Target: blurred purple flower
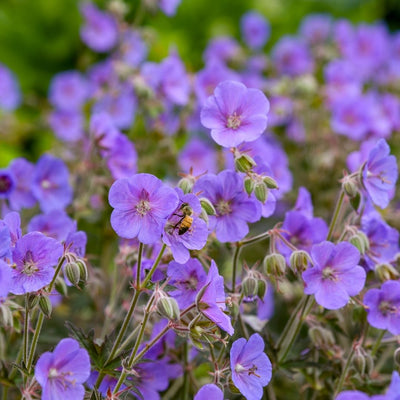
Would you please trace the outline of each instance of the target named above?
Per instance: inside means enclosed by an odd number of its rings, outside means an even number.
[[[222,242],[234,242],[243,239],[249,231],[247,222],[255,222],[259,220],[261,216],[261,206],[259,202],[252,199],[244,192],[242,178],[235,171],[225,170],[217,175],[209,174],[202,176],[196,183],[194,187],[194,192],[202,191],[202,195],[211,201],[218,215],[209,217],[209,224],[211,229],[215,228],[217,239]]]
[[[146,58],[148,49],[146,44],[143,40],[141,35],[138,31],[129,29],[122,35],[120,48],[118,54],[118,58],[126,64],[133,68],[138,67]]]
[[[312,246],[311,255],[314,266],[304,271],[302,275],[305,285],[304,292],[309,295],[315,294],[316,303],[328,309],[338,309],[344,307],[348,302],[351,296],[355,296],[361,291],[364,286],[366,278],[366,273],[364,269],[358,265],[360,254],[356,247],[346,242],[341,242],[336,245],[330,242],[325,242]]]
[[[309,43],[313,45],[317,44],[322,43],[328,39],[331,33],[332,27],[332,17],[327,14],[310,14],[302,20],[300,28],[300,35]]]
[[[181,2],[181,0],[159,0],[159,6],[163,13],[168,16],[170,17],[175,15],[176,14],[176,10],[179,5]]]
[[[182,310],[194,303],[197,293],[204,285],[206,281],[206,274],[200,262],[196,259],[190,258],[186,263],[182,264],[173,261],[169,263],[167,274],[170,279],[169,284],[175,287],[176,289],[169,292],[170,296],[176,299],[180,308]]]
[[[166,220],[171,213],[176,209],[178,202],[178,196],[174,190],[164,185],[162,181],[150,174],[138,174],[128,178],[119,179],[111,186],[109,194],[109,203],[114,209],[111,215],[111,224],[116,233],[121,237],[130,239],[138,237],[139,241],[146,244],[150,244],[155,242],[160,239],[163,231]]]
[[[250,11],[243,15],[240,22],[243,39],[247,45],[251,48],[256,50],[262,48],[266,43],[269,37],[270,33],[270,26],[268,22],[264,16],[259,13],[255,11]]]
[[[212,61],[219,61],[223,63],[226,63],[235,59],[239,55],[241,51],[240,46],[236,40],[231,37],[227,36],[222,36],[214,38],[209,41],[206,49],[205,49],[203,58],[206,64]]]
[[[81,12],[85,20],[85,24],[81,29],[80,33],[82,41],[91,49],[97,52],[106,52],[112,49],[116,45],[118,38],[118,27],[115,19],[111,14],[101,11],[92,3],[86,3],[81,6]]]
[[[41,156],[36,165],[33,178],[32,187],[32,193],[39,202],[41,209],[45,212],[49,212],[53,210],[62,210],[72,201],[72,189],[69,183],[69,174],[68,169],[62,160],[50,155],[44,154],[46,155]]]
[[[389,203],[389,195],[391,191],[395,186],[398,175],[398,171],[396,157],[390,154],[390,147],[384,139],[380,139],[376,144],[369,154],[368,158],[362,171],[362,183],[373,203],[381,208],[386,208]]]
[[[12,285],[12,270],[8,264],[2,260],[0,258],[0,305],[3,297],[6,297],[9,292]],[[0,227],[0,241],[2,238],[2,230]],[[1,254],[0,252],[0,256],[1,258]]]
[[[366,292],[363,302],[366,307],[368,315],[367,314],[367,319],[370,325],[376,328],[387,330],[394,335],[400,334],[400,281],[387,281],[382,284],[381,289],[371,289]]]
[[[234,331],[229,316],[222,311],[226,311],[226,303],[224,287],[224,278],[220,275],[219,275],[217,267],[214,261],[212,259],[208,274],[204,285],[198,294],[196,300],[196,304],[199,310],[210,320],[230,335],[233,335]]]
[[[74,142],[82,138],[84,133],[83,126],[83,119],[82,114],[78,111],[54,110],[49,116],[48,120],[51,128],[59,139],[69,142]]]
[[[213,384],[207,384],[203,386],[199,390],[194,397],[194,400],[224,400],[224,396],[223,392],[217,385]]]
[[[245,141],[253,141],[260,137],[267,127],[267,116],[269,109],[269,103],[265,95],[259,89],[249,89],[241,83],[233,81],[224,81],[217,86],[213,95],[206,100],[201,112],[201,123],[207,128],[211,129],[211,136],[218,144],[224,147],[234,147]]]
[[[33,232],[25,235],[18,240],[12,252],[13,263],[16,267],[12,269],[12,284],[9,292],[16,294],[23,294],[35,291],[41,289],[50,283],[54,275],[54,267],[57,263],[63,252],[61,244],[54,239],[50,238],[39,232]]]
[[[5,226],[9,229],[9,233],[11,241],[11,246],[14,247],[17,242],[22,236],[21,225],[21,221],[20,216],[18,212],[11,212],[7,214],[4,217],[3,221],[0,220],[0,226]]]
[[[17,81],[14,75],[11,70],[7,68],[4,64],[0,63],[0,94],[1,92],[0,101],[0,109],[7,111],[13,111],[19,106],[21,99],[20,89]]]
[[[79,347],[79,343],[73,339],[68,338],[60,340],[53,352],[46,352],[41,355],[36,364],[35,371],[35,377],[42,388],[42,400],[53,400],[57,399],[74,400],[83,400],[85,392],[83,384],[89,378],[90,372],[90,359],[88,353],[85,349]]]
[[[16,180],[13,173],[12,173],[10,169],[0,169],[0,199],[8,199],[15,189],[16,184]]]
[[[248,340],[241,338],[233,342],[230,352],[230,363],[232,374],[232,381],[242,394],[248,400],[260,400],[263,395],[263,387],[267,385],[270,381],[272,376],[272,366],[268,357],[264,352],[264,342],[260,335],[255,333]]]

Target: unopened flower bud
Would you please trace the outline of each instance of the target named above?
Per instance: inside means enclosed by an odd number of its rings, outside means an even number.
[[[40,296],[39,303],[39,307],[42,313],[48,318],[50,318],[52,310],[52,305],[50,299],[46,296]]]
[[[267,188],[272,189],[278,189],[279,187],[276,181],[276,180],[269,176],[265,176],[263,179],[263,181],[267,187]]]
[[[228,386],[229,391],[234,394],[240,394],[240,391],[239,390],[234,384],[231,377],[229,377]]]
[[[283,276],[286,270],[286,261],[284,257],[280,254],[278,253],[272,253],[274,254],[267,255],[264,259],[263,264],[264,262],[264,267],[266,274],[277,276]]]
[[[178,183],[178,187],[181,188],[184,193],[185,194],[189,193],[192,191],[194,183],[193,181],[194,180],[187,177],[183,177]]]
[[[311,328],[310,328],[308,333],[311,340],[314,345],[318,348],[324,348],[324,347],[328,348],[333,346],[335,342],[332,332],[326,329],[319,326],[315,326]]]
[[[28,302],[28,308],[31,310],[38,304],[39,300],[39,296],[34,293],[30,293],[28,296],[27,300]]]
[[[179,307],[175,299],[171,297],[166,296],[162,296],[164,297],[159,298],[156,305],[157,311],[160,315],[170,320],[176,321],[180,319],[180,312]]]
[[[301,273],[306,270],[310,262],[311,263],[312,263],[311,259],[309,255],[306,251],[302,250],[295,250],[297,251],[293,251],[290,257],[289,264],[292,270],[296,272]]]
[[[398,279],[399,275],[398,271],[390,264],[388,263],[383,263],[375,266],[375,273],[378,278],[379,279],[383,282],[390,280],[394,280]]]
[[[240,172],[244,172],[245,173],[251,171],[254,166],[256,166],[256,163],[252,157],[245,153],[242,153],[235,157],[235,169]]]
[[[206,223],[208,226],[209,222],[209,218],[208,215],[204,209],[202,208],[201,212],[199,216],[199,218],[203,219]]]
[[[366,360],[365,369],[365,374],[368,376],[370,376],[374,369],[374,361],[372,356],[368,353],[366,353],[365,356],[365,362]]]
[[[258,282],[256,278],[252,275],[249,275],[243,280],[242,285],[242,291],[244,295],[247,299],[252,300],[257,296],[258,290]]]
[[[264,182],[257,182],[254,187],[254,193],[256,197],[260,202],[264,204],[267,199],[268,195],[268,192],[267,187]]]
[[[14,322],[13,313],[9,306],[4,302],[5,303],[0,303],[0,325],[4,327],[12,327],[14,326]],[[4,348],[6,347],[1,347]]]
[[[76,261],[77,266],[78,264],[80,275],[80,282],[86,283],[88,278],[88,274],[87,267],[86,263],[81,259],[80,259]]]
[[[76,262],[70,262],[65,265],[65,272],[66,276],[71,283],[75,286],[78,286],[80,279],[80,269]]]
[[[244,187],[247,194],[250,196],[254,189],[254,182],[252,178],[248,176],[246,176],[244,180]]]
[[[201,206],[208,215],[216,216],[216,211],[213,205],[209,199],[203,197],[199,199],[200,201]]]
[[[366,364],[366,359],[364,353],[364,352],[359,349],[357,349],[354,354],[352,360],[352,362],[353,366],[358,373],[362,376],[364,376],[365,372]]]
[[[258,280],[257,291],[257,295],[260,300],[262,300],[264,297],[267,291],[267,284],[264,279],[260,279]]]
[[[400,348],[397,348],[394,353],[394,360],[398,367],[399,365],[400,367]]]
[[[345,178],[342,184],[342,187],[344,191],[349,198],[355,198],[358,193],[358,186],[356,182],[351,178],[347,179]]]
[[[57,292],[63,296],[66,296],[67,294],[67,285],[66,285],[64,280],[60,277],[58,277],[55,282],[55,288]]]

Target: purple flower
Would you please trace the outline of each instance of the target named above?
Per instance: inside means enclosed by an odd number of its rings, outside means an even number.
[[[232,374],[232,381],[242,394],[248,400],[261,400],[263,393],[263,387],[267,385],[270,381],[272,376],[272,366],[268,357],[264,352],[264,342],[260,335],[255,333],[248,340],[241,338],[235,341],[232,345],[230,352],[230,363]]]
[[[267,20],[259,13],[255,11],[250,11],[242,16],[241,21],[241,29],[244,41],[250,48],[255,49],[261,49],[266,43],[269,37],[270,33],[270,26]]]
[[[89,87],[85,78],[77,71],[68,71],[57,74],[52,80],[49,91],[49,98],[52,105],[62,110],[75,111],[81,108],[81,107],[87,99],[89,94]]]
[[[202,210],[199,199],[193,194],[184,194],[182,190],[177,187],[176,191],[179,197],[179,202],[178,206],[168,219],[165,228],[163,236],[163,242],[170,247],[173,256],[176,261],[180,263],[184,263],[188,261],[190,257],[190,250],[201,250],[206,244],[208,236],[208,228],[206,223],[203,219],[199,218]],[[183,227],[188,230],[182,231]]]
[[[263,93],[257,89],[249,89],[241,83],[233,81],[224,81],[217,86],[213,95],[207,99],[201,113],[201,123],[207,128],[211,129],[211,136],[218,144],[224,147],[231,147],[236,146],[245,141],[254,141],[264,132],[267,126],[267,114],[269,110],[269,102]]]
[[[233,335],[234,331],[229,317],[222,311],[226,311],[226,304],[224,286],[224,281],[223,277],[219,275],[217,267],[214,261],[212,259],[205,284],[195,300],[198,308],[206,317],[212,321],[222,329],[226,331],[229,335]]]
[[[364,297],[364,303],[367,308],[367,312],[368,314],[367,319],[370,325],[376,328],[382,329],[386,329],[394,335],[400,334],[400,281],[387,281],[382,284],[381,289],[371,289],[367,291]]]
[[[69,173],[67,167],[61,159],[45,154],[38,160],[33,177],[32,190],[33,194],[39,202],[41,208],[45,213],[56,209],[63,209],[72,201],[72,189],[69,183]]]
[[[13,191],[14,191],[16,183],[15,178],[11,171],[8,169],[0,169],[0,200],[3,199],[9,198]]]
[[[312,247],[311,254],[314,266],[304,271],[302,275],[305,283],[304,293],[309,294],[315,294],[315,298],[318,304],[328,309],[338,309],[345,306],[348,302],[351,296],[355,296],[361,291],[364,286],[366,278],[366,273],[364,269],[357,265],[360,257],[359,251],[352,245],[346,242],[342,242],[336,245],[326,241]]]
[[[194,395],[194,400],[224,400],[224,396],[223,392],[219,387],[214,384],[207,384],[203,386],[202,386],[195,396]]]
[[[173,261],[169,263],[167,274],[170,279],[169,283],[177,289],[169,292],[170,296],[175,298],[180,308],[184,309],[194,303],[197,293],[204,285],[206,281],[206,274],[200,262],[196,259],[190,258],[184,265]]]
[[[329,15],[325,14],[313,14],[304,18],[301,25],[300,30],[300,35],[307,40],[308,43],[315,44],[322,43],[328,39],[331,32],[332,26],[332,19]]]
[[[11,258],[11,239],[10,230],[6,223],[4,221],[0,220],[0,260],[7,259]]]
[[[176,10],[179,5],[181,1],[182,0],[159,0],[159,5],[160,9],[164,12],[164,14],[170,17],[175,15],[176,14]]]
[[[51,128],[55,133],[58,138],[64,141],[70,142],[74,142],[82,138],[84,133],[83,126],[83,118],[80,112],[75,111],[55,110],[49,116],[49,124]]]
[[[12,282],[12,270],[9,265],[4,262],[4,261],[0,259],[0,304],[1,302],[1,298],[6,297],[9,292]],[[0,241],[2,238],[2,230],[0,227]]]
[[[135,68],[140,65],[141,62],[144,61],[147,55],[147,45],[143,40],[140,33],[134,30],[127,30],[123,35],[121,39],[122,43],[119,52],[119,59],[131,67]]]
[[[209,42],[206,49],[204,53],[204,59],[207,64],[211,61],[219,61],[225,63],[232,61],[240,54],[241,50],[239,45],[236,40],[231,37],[227,37],[221,36],[213,39]]]
[[[380,139],[370,153],[366,163],[362,171],[362,182],[372,202],[381,208],[386,208],[389,202],[389,193],[395,186],[397,180],[398,174],[397,164],[395,156],[389,155],[390,151],[390,147],[384,139]]]
[[[1,92],[0,101],[0,109],[7,111],[12,111],[18,107],[20,103],[21,97],[19,86],[17,81],[14,75],[4,64],[0,63],[0,94]]]
[[[116,233],[121,237],[130,239],[138,237],[139,241],[146,244],[150,244],[155,242],[161,237],[167,217],[176,209],[178,202],[178,196],[174,190],[164,185],[161,180],[150,174],[137,174],[130,178],[125,178],[119,179],[111,186],[109,194],[109,203],[114,209],[111,215],[111,224]]]
[[[116,45],[118,38],[118,29],[116,21],[112,15],[99,10],[94,4],[90,3],[82,4],[81,12],[85,20],[85,24],[81,29],[80,33],[82,41],[93,50],[97,52],[106,52],[112,49]]]
[[[54,275],[54,267],[63,253],[62,245],[54,239],[50,238],[39,232],[33,232],[27,234],[17,241],[15,247],[12,252],[13,264],[15,266],[12,270],[12,285],[9,291],[14,294],[23,294],[35,291],[41,289],[50,283]]]
[[[343,391],[345,392],[341,392],[335,399],[336,400],[370,400],[370,397],[366,394],[359,391]]]
[[[42,354],[37,362],[35,369],[35,377],[42,388],[42,400],[52,400],[56,399],[75,400],[83,400],[85,392],[83,384],[89,377],[90,373],[90,359],[88,353],[85,349],[79,347],[79,343],[73,339],[67,338],[60,341],[53,352],[46,352]]]
[[[222,242],[234,242],[243,239],[249,231],[247,222],[255,222],[259,220],[261,216],[261,207],[259,202],[249,197],[244,191],[242,177],[233,171],[225,170],[217,175],[209,174],[201,177],[194,186],[194,192],[202,191],[202,195],[211,201],[218,215],[209,217],[210,228],[213,229],[215,226],[217,239]]]

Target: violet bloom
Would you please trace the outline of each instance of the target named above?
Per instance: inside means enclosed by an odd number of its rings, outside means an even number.
[[[90,360],[88,352],[84,349],[80,347],[78,341],[68,338],[60,340],[53,352],[46,352],[41,355],[37,362],[35,369],[35,377],[42,388],[42,400],[52,400],[56,399],[75,400],[83,400],[85,393],[85,389],[83,385],[89,377],[90,373]]]
[[[0,109],[7,111],[12,111],[18,107],[21,100],[21,96],[19,86],[17,81],[14,75],[11,70],[7,68],[4,64],[0,63],[0,94],[1,92],[0,101]]]
[[[89,87],[85,78],[77,71],[66,71],[56,75],[52,80],[49,91],[49,98],[52,105],[59,109],[73,111],[80,109],[89,96]]]
[[[218,144],[224,147],[231,147],[236,146],[243,142],[253,141],[260,137],[267,127],[267,116],[269,109],[269,102],[263,92],[257,89],[249,89],[241,83],[233,81],[224,81],[217,86],[213,95],[207,99],[201,113],[201,123],[207,128],[211,129],[211,136]]]
[[[6,223],[4,221],[0,220],[0,260],[6,259],[10,259],[11,257],[11,239],[10,230]]]
[[[336,400],[370,400],[371,398],[366,394],[362,392],[358,391],[352,391],[354,390],[350,391],[345,391],[340,393],[335,399]],[[375,397],[377,396],[373,396],[373,398]]]
[[[366,272],[361,266],[357,265],[360,257],[360,254],[356,247],[346,242],[341,242],[336,245],[330,242],[326,241],[312,247],[311,254],[314,266],[304,271],[302,275],[305,285],[304,292],[309,295],[315,294],[316,303],[328,309],[338,309],[345,306],[348,302],[351,296],[355,296],[361,291],[364,286],[366,278]]]
[[[225,170],[217,175],[209,174],[202,176],[197,182],[194,187],[194,192],[202,191],[202,195],[211,201],[218,215],[209,217],[209,223],[211,229],[215,228],[217,239],[222,242],[234,242],[243,239],[249,231],[248,222],[255,222],[259,220],[261,216],[261,207],[259,202],[251,198],[244,192],[243,183],[241,176],[233,171]]]
[[[12,285],[9,291],[14,294],[23,294],[35,291],[41,289],[50,283],[54,275],[54,268],[62,255],[63,251],[61,244],[54,239],[50,238],[39,232],[33,232],[25,235],[18,240],[12,252],[13,264],[15,266],[12,270]]]
[[[330,15],[324,14],[311,14],[303,19],[300,28],[300,35],[310,43],[314,45],[315,44],[323,43],[325,41],[329,38],[332,28],[332,19]]]
[[[224,396],[223,392],[217,385],[213,384],[207,384],[203,386],[202,386],[195,396],[194,395],[194,400],[224,400]]]
[[[240,46],[236,40],[231,37],[225,36],[217,37],[209,41],[203,57],[205,62],[208,63],[215,60],[225,63],[232,61],[239,56],[241,51]]]
[[[118,38],[118,27],[115,19],[111,14],[101,11],[92,3],[86,3],[81,6],[81,12],[85,20],[85,24],[81,29],[80,33],[82,41],[91,49],[97,52],[106,52],[112,49],[116,45]]]
[[[0,258],[0,305],[3,297],[6,297],[12,284],[12,270],[8,264],[2,260]],[[1,228],[0,230],[0,240],[2,235],[1,232]]]
[[[114,182],[110,189],[109,196],[109,203],[114,209],[111,215],[111,224],[116,233],[121,237],[129,239],[138,237],[139,241],[145,244],[151,244],[160,239],[167,218],[176,208],[178,204],[178,196],[174,190],[164,185],[162,181],[150,174],[136,174],[130,178],[122,178]]]
[[[381,289],[371,289],[367,291],[364,297],[364,303],[367,308],[367,319],[370,325],[376,328],[387,330],[394,335],[400,334],[400,281],[387,281],[382,284]]]
[[[305,43],[297,38],[285,36],[275,46],[272,53],[272,60],[278,71],[280,73],[284,75],[295,76],[313,72],[314,63],[308,47]]]
[[[241,29],[244,41],[251,48],[256,50],[261,49],[265,45],[269,37],[270,33],[270,26],[268,22],[263,15],[255,11],[250,11],[242,16],[241,21]]]
[[[69,175],[68,168],[61,159],[45,154],[37,162],[33,178],[32,187],[32,193],[39,202],[41,208],[45,213],[56,209],[61,210],[65,208],[72,201],[72,189],[69,183]]]
[[[79,111],[75,111],[55,110],[49,116],[48,121],[51,128],[54,132],[57,137],[62,140],[68,142],[73,142],[77,141],[82,138],[84,133],[83,126],[83,119],[82,115]]]
[[[198,216],[202,213],[202,208],[198,197],[193,194],[184,194],[180,188],[175,188],[179,198],[179,202],[177,207],[169,217],[164,229],[163,242],[170,247],[173,256],[176,261],[180,263],[184,263],[188,261],[190,257],[190,250],[201,250],[206,244],[208,236],[208,228],[206,222]],[[183,226],[185,229],[181,230]]]
[[[139,31],[133,30],[127,30],[123,35],[121,39],[121,44],[118,55],[118,58],[126,64],[133,68],[138,67],[146,58],[148,49],[146,44],[143,40],[141,35]]]
[[[177,8],[181,2],[181,0],[159,0],[159,6],[162,12],[166,15],[170,17],[175,15],[176,13]]]
[[[11,171],[8,169],[0,169],[0,200],[9,198],[13,191],[14,191],[16,184],[15,178]]]
[[[230,335],[233,335],[234,331],[229,316],[224,313],[226,309],[226,304],[224,286],[224,278],[219,275],[217,267],[214,261],[212,259],[205,284],[195,300],[198,308],[202,313],[206,317]]]
[[[381,208],[386,208],[389,203],[389,195],[391,191],[395,186],[398,175],[396,156],[390,155],[390,147],[384,139],[380,139],[370,153],[366,163],[362,171],[362,183],[373,203]]]
[[[270,381],[272,376],[272,366],[268,357],[264,352],[264,342],[260,335],[255,333],[248,340],[241,338],[235,341],[232,345],[230,352],[230,363],[232,374],[232,381],[242,394],[248,400],[261,400],[263,393],[263,387],[267,385]]]
[[[196,259],[190,258],[186,263],[182,264],[173,261],[169,263],[168,268],[167,275],[170,279],[169,284],[175,287],[175,290],[169,291],[169,295],[177,300],[180,309],[184,309],[194,303],[197,293],[204,285],[206,281],[206,274],[200,262]]]
[[[11,212],[7,214],[6,214],[2,222],[0,219],[0,228],[1,226],[5,226],[8,228],[11,241],[11,246],[14,247],[17,242],[22,236],[21,225],[21,221],[20,216],[18,212]]]
[[[10,194],[8,199],[10,206],[13,210],[19,210],[23,208],[30,208],[34,206],[36,202],[36,200],[32,193],[31,188],[35,168],[34,165],[23,158],[15,158],[10,164],[9,168],[15,178],[15,188]]]

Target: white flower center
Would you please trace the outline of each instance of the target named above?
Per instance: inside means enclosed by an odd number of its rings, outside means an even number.
[[[241,116],[234,112],[232,115],[228,116],[226,126],[228,128],[235,130],[239,128],[241,124]]]

